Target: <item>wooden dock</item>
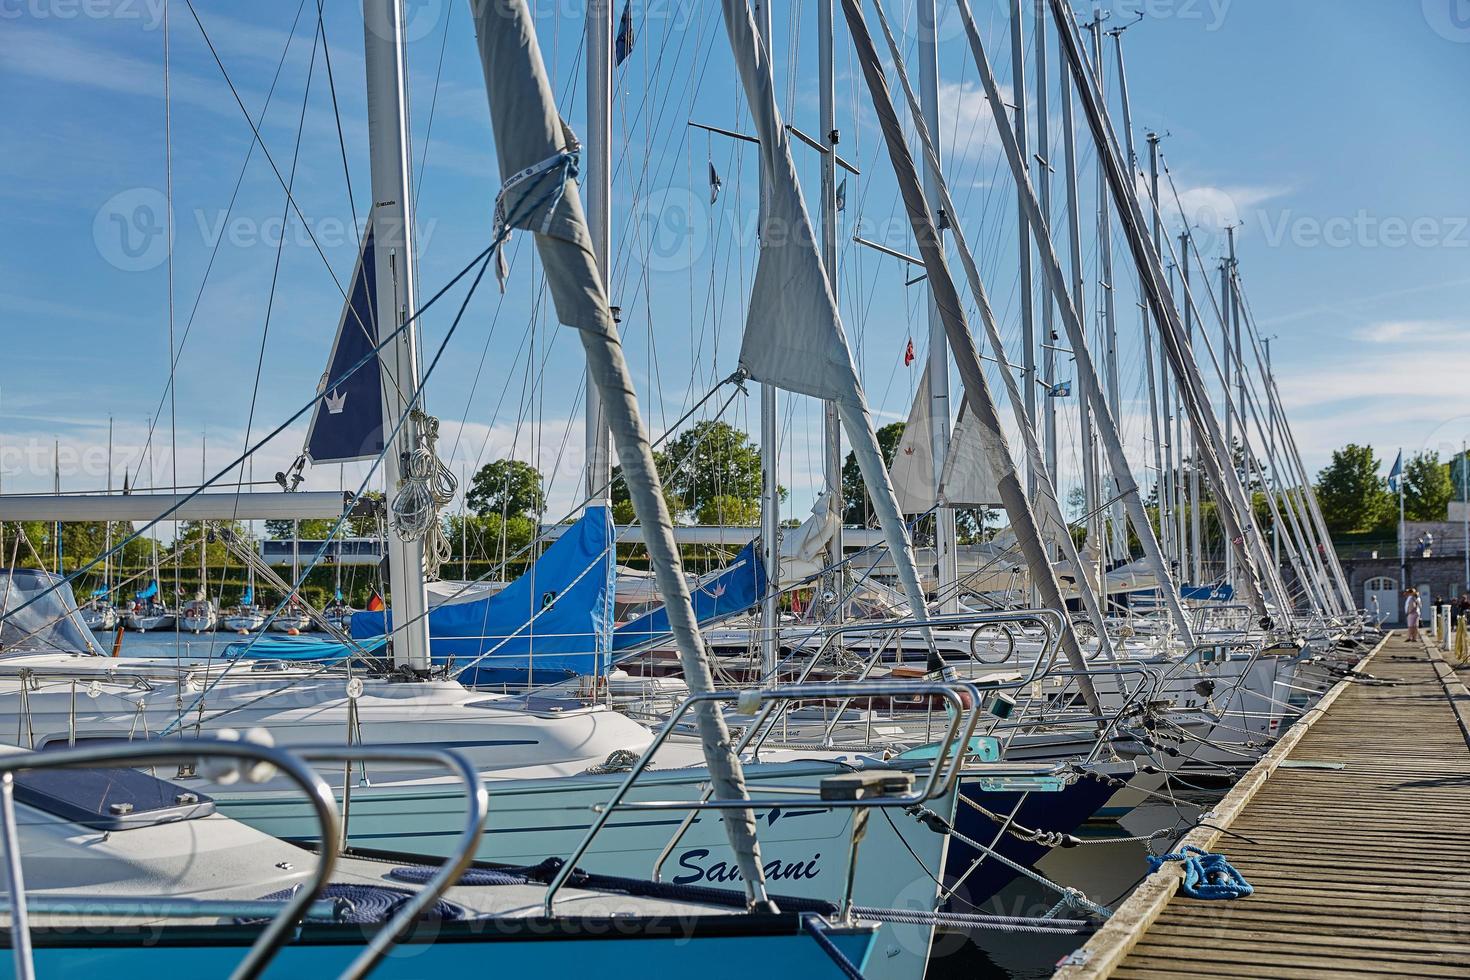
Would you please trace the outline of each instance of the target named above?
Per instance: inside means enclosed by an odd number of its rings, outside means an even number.
[[[1211,823],[1227,832],[1200,826],[1185,841],[1224,854],[1256,889],[1251,897],[1225,901],[1195,901],[1175,894],[1182,875],[1175,861],[1148,878],[1097,934],[1057,970],[1060,979],[1186,977],[1470,977],[1470,695],[1463,683],[1470,671],[1452,669],[1424,643],[1410,643],[1396,632],[1374,650],[1359,669],[1392,684],[1338,683],[1216,807]]]

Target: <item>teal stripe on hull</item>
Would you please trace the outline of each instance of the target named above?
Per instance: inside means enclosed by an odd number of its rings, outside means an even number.
[[[441,980],[450,975],[483,976],[492,971],[499,976],[576,976],[594,968],[613,976],[697,976],[702,980],[748,980],[757,970],[763,980],[818,980],[843,975],[812,937],[802,934],[751,936],[687,937],[675,926],[672,935],[565,939],[463,941],[396,945],[370,976],[387,980]],[[227,977],[243,956],[242,947],[157,945],[150,941],[154,936],[142,929],[138,945],[114,947],[85,946],[47,947],[35,949],[36,975],[49,978],[75,978],[164,976]],[[346,945],[294,945],[281,950],[264,976],[271,978],[329,977],[339,975],[363,949],[355,943]],[[834,943],[855,964],[864,965],[873,941],[872,931],[829,933]],[[13,960],[8,949],[0,952],[0,978],[15,977]]]

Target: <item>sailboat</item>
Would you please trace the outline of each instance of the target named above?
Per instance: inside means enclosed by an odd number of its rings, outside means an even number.
[[[170,629],[175,625],[176,619],[175,613],[160,599],[160,584],[155,576],[149,586],[135,596],[127,612],[125,621],[128,628],[140,632],[145,632]]]

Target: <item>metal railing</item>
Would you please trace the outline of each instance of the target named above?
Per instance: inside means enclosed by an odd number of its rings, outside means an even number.
[[[449,889],[471,863],[488,814],[488,794],[475,769],[462,756],[447,750],[372,745],[350,746],[301,746],[290,752],[248,741],[203,739],[166,744],[150,743],[78,748],[0,756],[0,835],[5,847],[5,872],[11,922],[10,933],[15,976],[21,980],[35,980],[28,914],[32,907],[49,913],[98,913],[123,906],[123,900],[69,896],[65,904],[27,897],[19,845],[14,790],[16,772],[51,769],[183,763],[193,765],[205,757],[263,764],[283,775],[305,793],[318,823],[320,844],[315,868],[308,881],[281,903],[212,901],[162,898],[132,901],[131,911],[161,916],[270,915],[270,919],[231,976],[237,980],[250,980],[261,975],[303,920],[320,918],[323,912],[316,900],[328,883],[340,857],[341,824],[333,794],[321,776],[305,763],[368,760],[440,764],[466,784],[466,819],[455,851],[429,880],[384,923],[341,977],[362,978],[380,961],[396,938]]]
[[[697,705],[712,702],[733,702],[757,696],[762,703],[762,714],[769,714],[769,705],[796,700],[870,695],[883,696],[902,695],[943,698],[954,709],[949,715],[947,730],[926,781],[913,792],[871,799],[820,801],[823,809],[850,809],[877,806],[912,806],[947,793],[956,781],[966,753],[958,747],[967,745],[979,723],[981,707],[980,690],[970,682],[872,681],[846,684],[791,685],[756,691],[711,691],[688,697],[674,712],[619,785],[609,801],[597,807],[593,824],[548,886],[543,905],[546,916],[553,915],[555,898],[615,811],[690,811],[690,819],[699,811],[752,808],[750,799],[713,799],[708,790],[700,800],[653,801],[628,801],[627,796],[661,747],[677,729],[680,719]],[[813,797],[792,793],[761,799],[762,807],[811,807]],[[653,880],[659,880],[656,864]]]

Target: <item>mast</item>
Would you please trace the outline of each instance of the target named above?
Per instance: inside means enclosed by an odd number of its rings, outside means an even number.
[[[55,564],[54,571],[59,577],[63,572],[62,568],[63,554],[61,539],[61,522],[56,520],[53,524],[53,556]],[[55,439],[53,447],[53,492],[60,497],[61,489],[59,462],[59,439]]]
[[[766,592],[760,607],[760,631],[761,673],[764,683],[773,684],[780,654],[779,626],[780,602],[779,571],[779,530],[780,526],[778,400],[775,384],[763,383],[761,387],[760,416],[762,464],[761,544],[767,579]],[[757,0],[754,6],[757,27],[760,33],[759,42],[768,61],[770,57],[772,24],[770,4],[767,0]],[[765,211],[765,192],[762,188],[761,201],[762,224]]]
[[[588,0],[586,16],[587,56],[586,80],[587,134],[584,152],[587,217],[594,259],[604,283],[610,284],[609,265],[611,215],[611,141],[613,12],[611,0]],[[585,386],[585,412],[586,496],[591,503],[604,503],[608,495],[611,472],[610,433],[597,386],[589,374]]]
[[[1163,468],[1161,472],[1160,515],[1160,527],[1167,526],[1166,543],[1172,543],[1172,560],[1181,575],[1183,571],[1184,539],[1179,521],[1177,469],[1175,463],[1175,446],[1171,392],[1172,384],[1167,359],[1167,352],[1161,343],[1158,355],[1158,386],[1160,401],[1159,413],[1161,433]],[[1161,211],[1158,205],[1160,187],[1159,134],[1150,131],[1146,137],[1149,146],[1152,211],[1152,246],[1157,254],[1163,251],[1163,232]],[[1155,329],[1162,329],[1161,325],[1155,322]]]
[[[110,605],[114,604],[110,589],[111,582],[112,523],[109,519],[104,527],[105,544],[103,574],[103,583],[107,590],[106,600]],[[109,415],[107,451],[107,467],[106,486],[107,492],[111,494],[113,487],[113,430],[114,426],[113,417]],[[0,546],[0,554],[3,554],[3,546]]]
[[[1099,165],[1097,176],[1097,231],[1099,246],[1099,274],[1102,306],[1104,379],[1108,408],[1115,420],[1121,416],[1120,386],[1117,347],[1117,325],[1110,212],[1107,195],[1106,176]],[[1127,559],[1127,540],[1123,502],[1115,498],[1110,506],[1109,550],[1114,560]],[[1099,8],[1089,26],[1093,43],[1093,67],[1099,98],[1105,98],[1102,28],[1105,15]]]
[[[199,578],[198,597],[202,600],[207,599],[207,562],[205,524],[201,521],[198,526],[200,536],[199,547]],[[207,434],[201,433],[201,486],[208,482],[207,453]]]
[[[1238,339],[1231,336],[1231,325],[1233,314],[1233,291],[1230,284],[1235,252],[1233,226],[1227,226],[1228,254],[1221,260],[1220,273],[1221,301],[1221,330],[1223,354],[1222,382],[1225,405],[1225,449],[1228,465],[1235,467],[1234,413],[1230,410],[1232,379],[1237,375]],[[1243,376],[1240,380],[1241,401],[1240,406],[1241,429],[1240,440],[1243,449],[1248,445],[1245,417]],[[1232,552],[1227,546],[1224,551],[1226,581],[1233,581],[1234,565]]]
[[[937,300],[932,289],[926,292],[929,330],[928,366],[930,377],[931,460],[933,467],[933,484],[937,492],[942,483],[945,462],[948,456],[952,418],[949,377],[950,365],[949,344]],[[919,81],[920,101],[924,123],[936,145],[941,145],[938,94],[937,20],[935,0],[917,0]],[[935,511],[936,587],[944,597],[938,610],[942,613],[959,612],[955,512],[941,503]],[[931,202],[938,200],[938,175],[927,159],[922,169],[922,184],[925,200]],[[934,215],[938,234],[937,247],[944,251],[945,215]],[[1025,302],[1029,305],[1030,297],[1027,289]],[[1015,0],[1017,12],[1020,0]]]
[[[1018,261],[1018,289],[1020,324],[1022,341],[1022,391],[1027,417],[1033,421],[1037,418],[1037,385],[1035,321],[1033,303],[1033,284],[1031,230],[1023,198],[1024,190],[1017,186]],[[1019,152],[1029,165],[1034,162],[1029,157],[1029,123],[1027,109],[1027,83],[1021,0],[1012,0],[1010,26],[1014,131]],[[1026,483],[1028,498],[1035,499],[1037,476],[1028,464],[1026,468]],[[926,174],[925,197],[933,199]],[[1039,65],[1038,72],[1044,72],[1044,65]],[[1045,168],[1036,167],[1037,173]]]
[[[1140,305],[1146,381],[1148,390],[1149,418],[1156,478],[1155,493],[1162,550],[1167,559],[1171,552],[1172,537],[1170,525],[1166,518],[1165,473],[1163,454],[1163,442],[1167,440],[1167,423],[1161,427],[1159,393],[1156,377],[1150,316],[1146,306]],[[1139,174],[1139,162],[1134,141],[1130,97],[1122,44],[1122,37],[1127,27],[1121,27],[1109,32],[1114,42],[1124,139],[1130,174],[1136,178]],[[1143,293],[1142,273],[1139,277],[1139,295]],[[1038,8],[1045,1],[1038,0]]]
[[[834,0],[816,0],[818,23],[818,56],[819,138],[826,151],[820,158],[821,253],[834,301],[839,300],[838,251],[838,223],[836,201],[836,167],[837,145],[840,138],[835,117]],[[844,557],[841,516],[844,512],[842,488],[841,424],[836,400],[826,400],[823,405],[823,472],[828,504],[838,516],[833,537],[829,543],[826,563],[830,568],[839,565]],[[833,587],[833,595],[841,595],[841,587]]]
[[[1191,449],[1188,496],[1191,573],[1191,583],[1197,586],[1203,582],[1202,523],[1199,470],[1200,440],[1197,432],[1191,431],[1190,441]],[[1187,226],[1180,234],[1181,251],[1179,260],[1183,293],[1187,298],[1191,292],[1190,236]],[[1193,305],[1187,300],[1182,304],[1184,331],[1187,348],[1192,350],[1193,338]],[[1223,505],[1217,501],[1217,508]]]
[[[379,259],[375,264],[378,332],[396,330],[417,313],[414,240],[411,219],[409,148],[406,130],[407,111],[403,0],[363,0],[366,80],[374,232]],[[406,540],[401,534],[386,534],[390,593],[394,617],[393,659],[395,665],[425,672],[430,665],[423,540]],[[415,407],[419,378],[414,328],[401,330],[381,354],[385,422],[398,419]],[[391,501],[403,477],[403,459],[419,445],[419,425],[411,418],[398,428],[383,457],[387,497]]]
[[[1071,298],[1080,318],[1085,308],[1085,290],[1080,228],[1080,205],[1078,197],[1078,178],[1071,78],[1064,71],[1060,77],[1064,157],[1064,205],[1071,276]],[[1091,548],[1095,562],[1100,556],[1100,532],[1098,508],[1099,484],[1097,473],[1097,457],[1091,415],[1091,387],[1094,380],[1079,370],[1077,374],[1079,434],[1084,504],[1084,519],[1087,532],[1087,545]],[[1094,574],[1101,585],[1101,567],[1095,567]],[[1103,589],[1101,599],[1106,603],[1106,593]]]
[[[1052,171],[1049,142],[1050,120],[1048,93],[1048,61],[1043,0],[1036,0],[1034,12],[1036,95],[1036,132],[1037,188],[1041,206],[1049,222],[1052,217],[1051,183]],[[1056,341],[1053,302],[1049,283],[1044,276],[1041,283],[1043,383],[1047,393],[1043,403],[1043,444],[1047,475],[1054,488],[1058,482],[1058,461],[1056,400],[1050,393],[1056,385]],[[1031,277],[1029,239],[1024,245],[1027,280]],[[1025,390],[1035,392],[1034,383]]]

